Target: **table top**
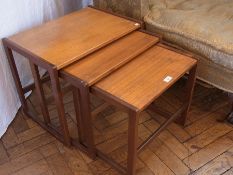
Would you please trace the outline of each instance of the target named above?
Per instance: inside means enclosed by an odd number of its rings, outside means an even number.
[[[88,7],[86,8],[72,13],[29,30],[19,33],[8,38],[12,42],[17,46],[21,47],[25,50],[30,52],[60,69],[83,57],[131,32],[141,27],[139,24],[134,22],[102,11]]]
[[[198,62],[196,60],[184,55],[174,52],[176,51],[169,50],[160,46],[156,45],[151,48],[147,51],[137,57],[130,62],[97,83],[92,87],[93,92],[96,92],[108,96],[114,100],[127,105],[138,111],[142,111],[174,83],[191,68]]]
[[[152,46],[159,41],[159,38],[153,36],[139,31],[135,31],[129,34],[107,46],[101,49],[70,65],[66,67],[61,70],[61,74],[65,73],[71,76],[78,78],[83,81],[84,81],[90,86],[117,69],[122,66],[147,49]]]

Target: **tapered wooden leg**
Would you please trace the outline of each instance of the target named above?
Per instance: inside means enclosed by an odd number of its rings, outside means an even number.
[[[58,113],[60,123],[62,128],[62,132],[64,139],[64,143],[68,146],[72,145],[71,144],[71,141],[69,133],[67,119],[66,121],[65,115],[65,111],[64,107],[62,94],[60,84],[58,77],[58,71],[55,69],[51,69],[53,70],[49,70],[50,77],[51,81],[52,90],[54,98]]]
[[[186,105],[187,103],[187,106],[183,113],[182,113],[180,118],[177,120],[177,124],[178,123],[184,126],[186,122],[188,114],[188,112],[190,108],[192,100],[193,93],[196,79],[196,75],[197,65],[195,65],[189,72],[189,74],[185,89],[184,104]]]
[[[35,86],[39,102],[40,102],[40,105],[42,112],[43,117],[46,124],[49,124],[51,122],[50,119],[48,109],[47,107],[45,98],[43,89],[42,84],[39,73],[38,66],[37,66],[30,61],[30,65],[33,77],[34,77]]]
[[[80,96],[78,88],[74,87],[73,88],[73,94],[74,104],[76,116],[77,126],[78,127],[79,141],[80,143],[84,143],[84,131],[83,124],[80,111],[80,106],[79,99],[80,101]]]
[[[129,114],[128,132],[128,152],[127,169],[127,175],[135,175],[136,173],[136,165],[137,157],[138,135],[138,121],[139,115],[138,113],[134,111],[130,111]]]
[[[19,76],[16,65],[14,59],[13,54],[11,49],[6,46],[5,42],[3,42],[4,47],[7,57],[10,67],[11,71],[16,87],[22,107],[24,111],[27,111],[28,109],[27,103],[25,98],[24,93],[21,82]]]
[[[90,107],[90,98],[89,94],[90,94],[88,85],[84,85],[86,84],[84,82],[83,87],[80,87],[80,98],[81,116],[81,120],[84,126],[85,134],[85,142],[87,145],[88,150],[89,154],[89,156],[93,158],[94,160],[96,157],[96,151],[94,143],[93,129],[92,126],[91,110]]]

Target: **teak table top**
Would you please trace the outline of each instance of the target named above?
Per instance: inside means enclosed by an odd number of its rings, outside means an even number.
[[[29,52],[50,63],[60,69],[81,58],[96,50],[133,31],[139,28],[140,25],[132,21],[106,13],[102,11],[91,8],[88,7],[79,11],[70,14],[60,18],[56,20],[51,21],[45,24],[9,37],[8,39],[12,42],[17,46],[24,49]]]
[[[184,55],[180,54],[157,45],[151,48],[147,51],[140,55],[124,66],[99,82],[95,84],[92,88],[93,91],[110,96],[110,98],[127,105],[136,110],[141,111],[145,109],[146,107],[166,90],[192,67],[196,64],[196,60]],[[171,81],[168,77],[172,77]]]
[[[62,71],[63,72],[81,80],[86,82],[90,86],[109,74],[113,71],[122,66],[131,60],[136,56],[140,54],[152,46],[159,41],[159,38],[155,37],[139,31],[136,31],[130,34],[129,34],[107,46],[87,56],[83,59],[76,62],[67,67],[63,68]]]

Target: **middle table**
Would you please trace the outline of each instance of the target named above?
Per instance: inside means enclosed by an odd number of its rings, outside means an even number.
[[[93,142],[92,125],[90,122],[91,121],[90,110],[90,88],[92,85],[127,63],[137,56],[144,52],[158,42],[159,38],[146,33],[142,31],[136,31],[130,34],[129,34],[96,52],[76,62],[65,68],[60,71],[60,77],[61,77],[76,87],[74,91],[75,96],[74,99],[75,105],[75,109],[81,108],[81,117],[76,117],[79,124],[79,133],[84,133],[79,138],[79,143],[73,141],[73,144],[77,146],[88,154],[93,158],[95,154],[95,147]],[[89,144],[85,146],[85,142]],[[86,146],[89,150],[87,152]],[[86,128],[82,128],[83,125]],[[82,142],[82,145],[78,144]],[[78,100],[80,103],[78,104]]]

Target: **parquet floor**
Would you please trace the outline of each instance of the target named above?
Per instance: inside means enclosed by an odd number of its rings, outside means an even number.
[[[225,122],[224,119],[231,108],[226,94],[216,89],[210,89],[197,85],[195,91],[193,102],[190,113],[190,117],[187,125],[183,128],[173,123],[154,140],[144,151],[139,154],[137,169],[137,175],[175,175],[186,175],[190,174],[197,175],[233,175],[233,126]],[[110,168],[109,165],[98,159],[94,161],[91,160],[75,148],[67,148],[30,119],[19,112],[17,116],[3,137],[0,141],[0,175],[101,175],[119,175],[116,171]],[[124,165],[126,164],[127,148],[127,115],[112,106],[110,106],[94,118],[95,141],[98,147],[114,159]],[[165,118],[148,110],[142,113],[140,120],[139,131],[139,138],[140,142],[146,139],[165,119]],[[156,101],[156,105],[162,107],[171,112],[176,110],[180,103],[180,96],[182,93],[183,82],[182,80]],[[66,109],[66,113],[69,123],[69,127],[72,137],[77,137],[74,109],[72,102],[72,93],[67,93],[64,97],[64,101]],[[48,104],[53,123],[58,126],[56,110],[51,97]],[[29,103],[36,113],[40,114],[37,97],[33,93],[29,99]],[[103,102],[92,96],[92,108],[95,108]],[[44,89],[49,96],[50,93],[49,85],[45,85]],[[155,116],[156,121],[150,117]]]

